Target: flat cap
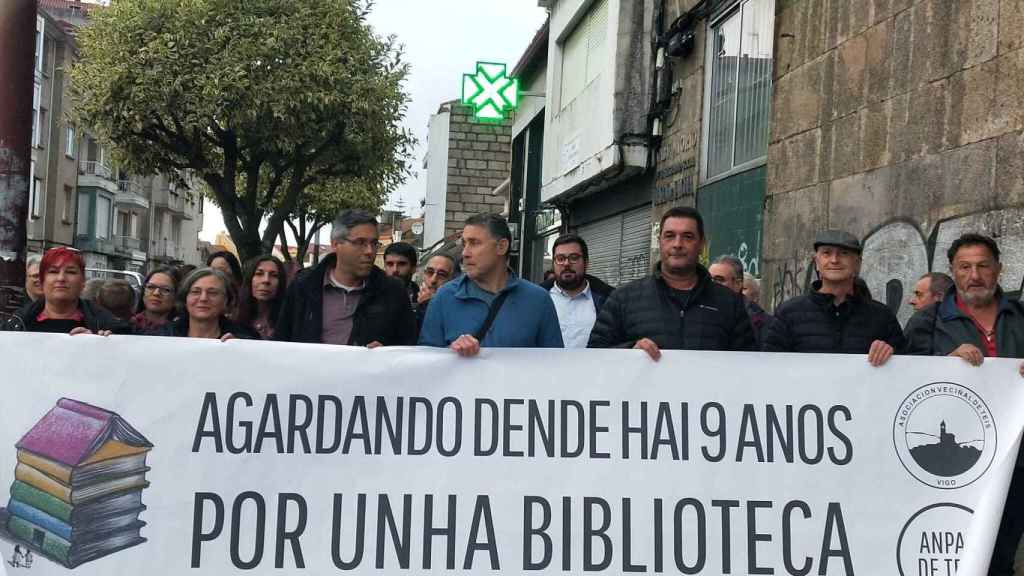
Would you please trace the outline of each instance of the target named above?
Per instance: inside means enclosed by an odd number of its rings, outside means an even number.
[[[858,254],[862,252],[862,245],[857,237],[847,232],[840,230],[825,230],[817,234],[814,244],[815,251],[821,246],[834,246],[848,249],[857,252]]]

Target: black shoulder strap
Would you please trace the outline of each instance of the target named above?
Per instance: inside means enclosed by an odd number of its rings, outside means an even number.
[[[509,294],[510,290],[505,290],[498,294],[495,299],[490,305],[488,314],[481,328],[474,334],[474,338],[482,342],[484,338],[490,329],[498,313],[503,305]]]

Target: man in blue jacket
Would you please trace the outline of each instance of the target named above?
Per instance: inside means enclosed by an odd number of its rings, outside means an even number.
[[[500,215],[480,214],[466,220],[462,236],[462,266],[464,273],[461,277],[442,286],[431,300],[419,337],[419,345],[450,348],[461,356],[468,357],[477,355],[481,347],[509,347],[562,348],[563,342],[556,310],[546,291],[535,284],[519,279],[508,267],[508,257],[512,237],[507,222]]]

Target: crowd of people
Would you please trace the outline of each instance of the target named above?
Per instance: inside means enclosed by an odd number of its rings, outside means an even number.
[[[468,358],[488,347],[562,348],[635,348],[657,361],[664,350],[705,350],[860,354],[873,366],[883,366],[894,354],[956,356],[977,367],[988,357],[1024,358],[1024,305],[1006,296],[1000,286],[1000,248],[990,236],[965,232],[947,251],[950,274],[929,273],[918,280],[909,303],[917,310],[904,327],[890,308],[874,300],[860,274],[862,245],[856,236],[840,230],[823,230],[812,243],[816,280],[806,293],[787,300],[769,314],[759,304],[759,284],[735,257],[721,257],[706,268],[698,261],[707,241],[702,216],[694,208],[676,207],[663,214],[658,238],[660,258],[648,276],[614,288],[588,272],[589,251],[585,239],[569,233],[554,241],[550,274],[540,286],[518,277],[509,266],[512,235],[504,217],[479,214],[464,222],[460,254],[437,253],[420,266],[416,249],[405,243],[390,244],[384,252],[384,270],[374,264],[380,247],[378,223],[372,214],[359,210],[343,210],[333,223],[330,256],[290,279],[281,260],[267,254],[242,265],[231,252],[211,254],[206,267],[151,270],[137,299],[127,281],[101,280],[90,295],[82,254],[71,248],[54,248],[28,262],[26,290],[29,302],[2,326],[5,330],[106,335],[110,333],[221,339],[243,338],[369,347],[416,345],[447,348]],[[1011,574],[1015,550],[1024,528],[1024,474],[1014,474],[990,574]]]

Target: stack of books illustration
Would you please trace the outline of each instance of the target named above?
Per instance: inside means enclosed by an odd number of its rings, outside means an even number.
[[[146,458],[153,445],[116,413],[67,398],[60,400],[17,444],[17,463],[6,514],[8,534],[38,553],[70,568],[145,542],[140,531],[146,523],[139,518],[144,509],[141,492],[148,487]]]

